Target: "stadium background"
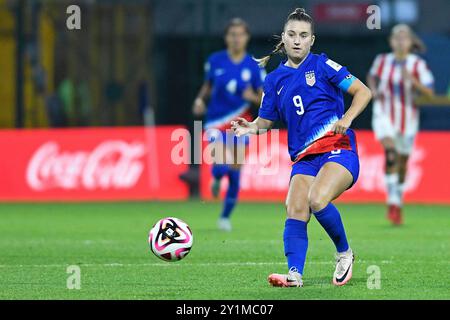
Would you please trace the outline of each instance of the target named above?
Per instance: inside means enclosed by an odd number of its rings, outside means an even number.
[[[222,31],[229,18],[239,16],[248,21],[252,34],[248,52],[260,56],[270,51],[287,13],[301,5],[317,19],[315,52],[325,52],[364,80],[375,55],[389,50],[387,39],[391,26],[401,21],[410,24],[429,48],[424,56],[435,77],[437,99],[421,102],[421,133],[412,172],[421,172],[415,191],[406,195],[406,227],[401,231],[388,229],[384,216],[382,175],[383,155],[370,130],[371,106],[354,122],[367,156],[363,160],[369,173],[355,189],[370,185],[364,193],[350,194],[341,205],[355,248],[366,255],[357,264],[355,285],[344,292],[332,291],[328,286],[328,270],[308,267],[311,287],[302,298],[448,298],[448,215],[450,196],[448,161],[450,154],[450,26],[448,22],[450,3],[446,0],[302,1],[280,0],[88,0],[84,1],[46,0],[0,0],[0,189],[0,240],[1,298],[241,298],[299,299],[295,294],[270,290],[250,280],[284,266],[281,240],[283,200],[287,183],[279,178],[276,183],[258,182],[259,186],[276,185],[276,190],[246,190],[245,185],[257,175],[245,175],[243,198],[251,201],[238,205],[234,220],[237,229],[229,236],[215,232],[215,220],[222,204],[209,200],[208,166],[174,165],[170,158],[172,132],[178,128],[192,129],[194,118],[191,113],[191,104],[203,79],[203,64],[209,53],[223,48]],[[174,269],[150,259],[145,240],[148,229],[154,221],[168,215],[175,215],[189,222],[198,240],[188,259]],[[328,265],[331,246],[320,241],[324,237],[315,224],[310,227],[312,266]],[[74,262],[89,270],[81,293],[67,293],[65,267]],[[388,282],[385,290],[378,294],[365,289],[365,268],[372,264],[380,265]],[[382,30],[366,29],[366,9],[371,3],[381,6]],[[81,30],[68,30],[66,7],[75,3],[81,7]],[[228,281],[228,273],[218,275],[211,272],[223,266],[232,269],[238,279],[236,284]],[[210,287],[204,277],[215,279],[218,289]],[[267,68],[268,73],[280,62],[275,58]]]
[[[0,70],[4,81],[0,89],[1,102],[0,128],[49,128],[149,126],[184,126],[192,130],[194,118],[191,113],[191,104],[203,79],[203,64],[209,53],[223,48],[223,28],[230,17],[239,16],[248,21],[252,34],[248,52],[260,57],[270,50],[274,43],[273,35],[279,34],[284,15],[297,5],[299,1],[205,1],[171,0],[169,6],[167,1],[78,1],[81,11],[81,30],[68,30],[66,25],[68,1],[11,1],[1,0],[0,4],[1,54]],[[382,0],[373,2],[381,8],[382,26],[381,30],[369,30],[366,26],[368,1],[301,1],[302,5],[316,17],[318,39],[314,47],[315,52],[324,52],[350,69],[360,80],[364,78],[376,54],[389,50],[387,39],[391,25],[400,22],[406,22],[413,26],[428,47],[425,57],[436,79],[437,100],[421,102],[421,129],[425,131],[450,131],[450,110],[448,96],[450,92],[450,65],[447,60],[450,55],[449,27],[446,18],[449,8],[448,0],[429,1],[403,0],[395,1]],[[200,171],[195,163],[184,174],[178,169],[192,196],[199,195]],[[371,130],[371,106],[352,125],[357,129]],[[279,59],[274,59],[267,68],[268,73],[278,65]],[[4,164],[3,168],[14,181],[11,171]],[[175,174],[170,178],[179,180]],[[153,145],[153,151],[159,153]]]

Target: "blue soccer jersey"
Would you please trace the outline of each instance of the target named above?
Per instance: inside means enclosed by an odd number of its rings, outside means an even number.
[[[259,112],[259,117],[273,121],[282,120],[288,127],[288,142],[289,152],[292,162],[304,154],[325,152],[334,150],[340,141],[347,139],[345,143],[339,145],[339,149],[346,145],[351,148],[348,136],[340,139],[329,132],[335,122],[342,118],[344,113],[343,90],[346,92],[356,78],[344,67],[330,59],[324,54],[318,55],[310,52],[303,62],[297,69],[287,66],[283,63],[266,77],[264,85],[264,93]]]
[[[240,63],[236,63],[231,60],[227,51],[224,50],[211,54],[205,64],[205,80],[211,84],[212,90],[207,110],[205,126],[205,129],[212,128],[224,129],[229,128],[230,121],[236,118],[248,114],[250,106],[249,102],[243,99],[242,94],[249,85],[256,91],[261,88],[265,77],[265,71],[259,67],[257,63],[250,55],[246,54]]]

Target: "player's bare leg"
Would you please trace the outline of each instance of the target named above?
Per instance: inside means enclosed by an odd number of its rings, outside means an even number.
[[[293,176],[290,182],[289,189],[286,200],[286,206],[287,218],[305,222],[303,223],[308,223],[310,219],[310,211],[308,203],[308,196],[310,187],[315,177],[311,176],[298,174]],[[273,286],[284,287],[299,287],[303,286],[302,276],[303,270],[302,271],[303,266],[299,266],[295,268],[291,268],[287,274],[270,274],[267,281]]]
[[[385,153],[385,178],[387,190],[387,219],[391,221],[395,225],[399,219],[400,205],[400,201],[398,189],[399,185],[399,156],[397,152],[395,147],[395,143],[393,139],[388,137],[381,140]]]
[[[401,154],[400,154],[398,158],[398,173],[399,179],[398,192],[400,200],[400,205],[398,209],[398,213],[396,217],[395,224],[399,225],[403,223],[402,207],[403,201],[404,185],[406,176],[408,159],[409,159],[409,155]]]
[[[331,201],[339,197],[353,182],[353,176],[345,167],[340,164],[333,162],[327,162],[321,169],[317,175],[311,187],[308,199],[310,208],[315,214],[320,223],[322,224],[317,213],[321,212],[324,208],[329,207]],[[341,219],[339,213],[337,213],[336,220],[336,225],[339,224],[342,228],[341,234],[334,234],[330,230],[326,230],[338,248],[344,246],[346,247],[341,251],[336,253],[336,267],[333,276],[333,284],[340,286],[344,285],[352,278],[352,270],[354,258],[353,253],[347,242]]]

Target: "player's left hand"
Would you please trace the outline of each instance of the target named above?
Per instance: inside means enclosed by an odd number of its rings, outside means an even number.
[[[331,130],[333,132],[337,134],[345,134],[347,130],[350,126],[351,125],[351,121],[350,121],[344,117],[336,122],[333,126]]]

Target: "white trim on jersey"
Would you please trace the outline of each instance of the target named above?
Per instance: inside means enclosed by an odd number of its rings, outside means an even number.
[[[220,118],[205,123],[204,127],[205,129],[216,128],[221,127],[228,124],[234,119],[239,116],[243,114],[250,106],[248,103],[244,103],[240,108]]]
[[[320,128],[316,129],[310,138],[306,141],[305,145],[306,147],[296,154],[295,158],[298,158],[298,156],[306,152],[312,146],[315,141],[323,137],[326,133],[330,131],[334,124],[339,120],[337,116],[333,116],[328,120],[326,124],[323,124]]]

